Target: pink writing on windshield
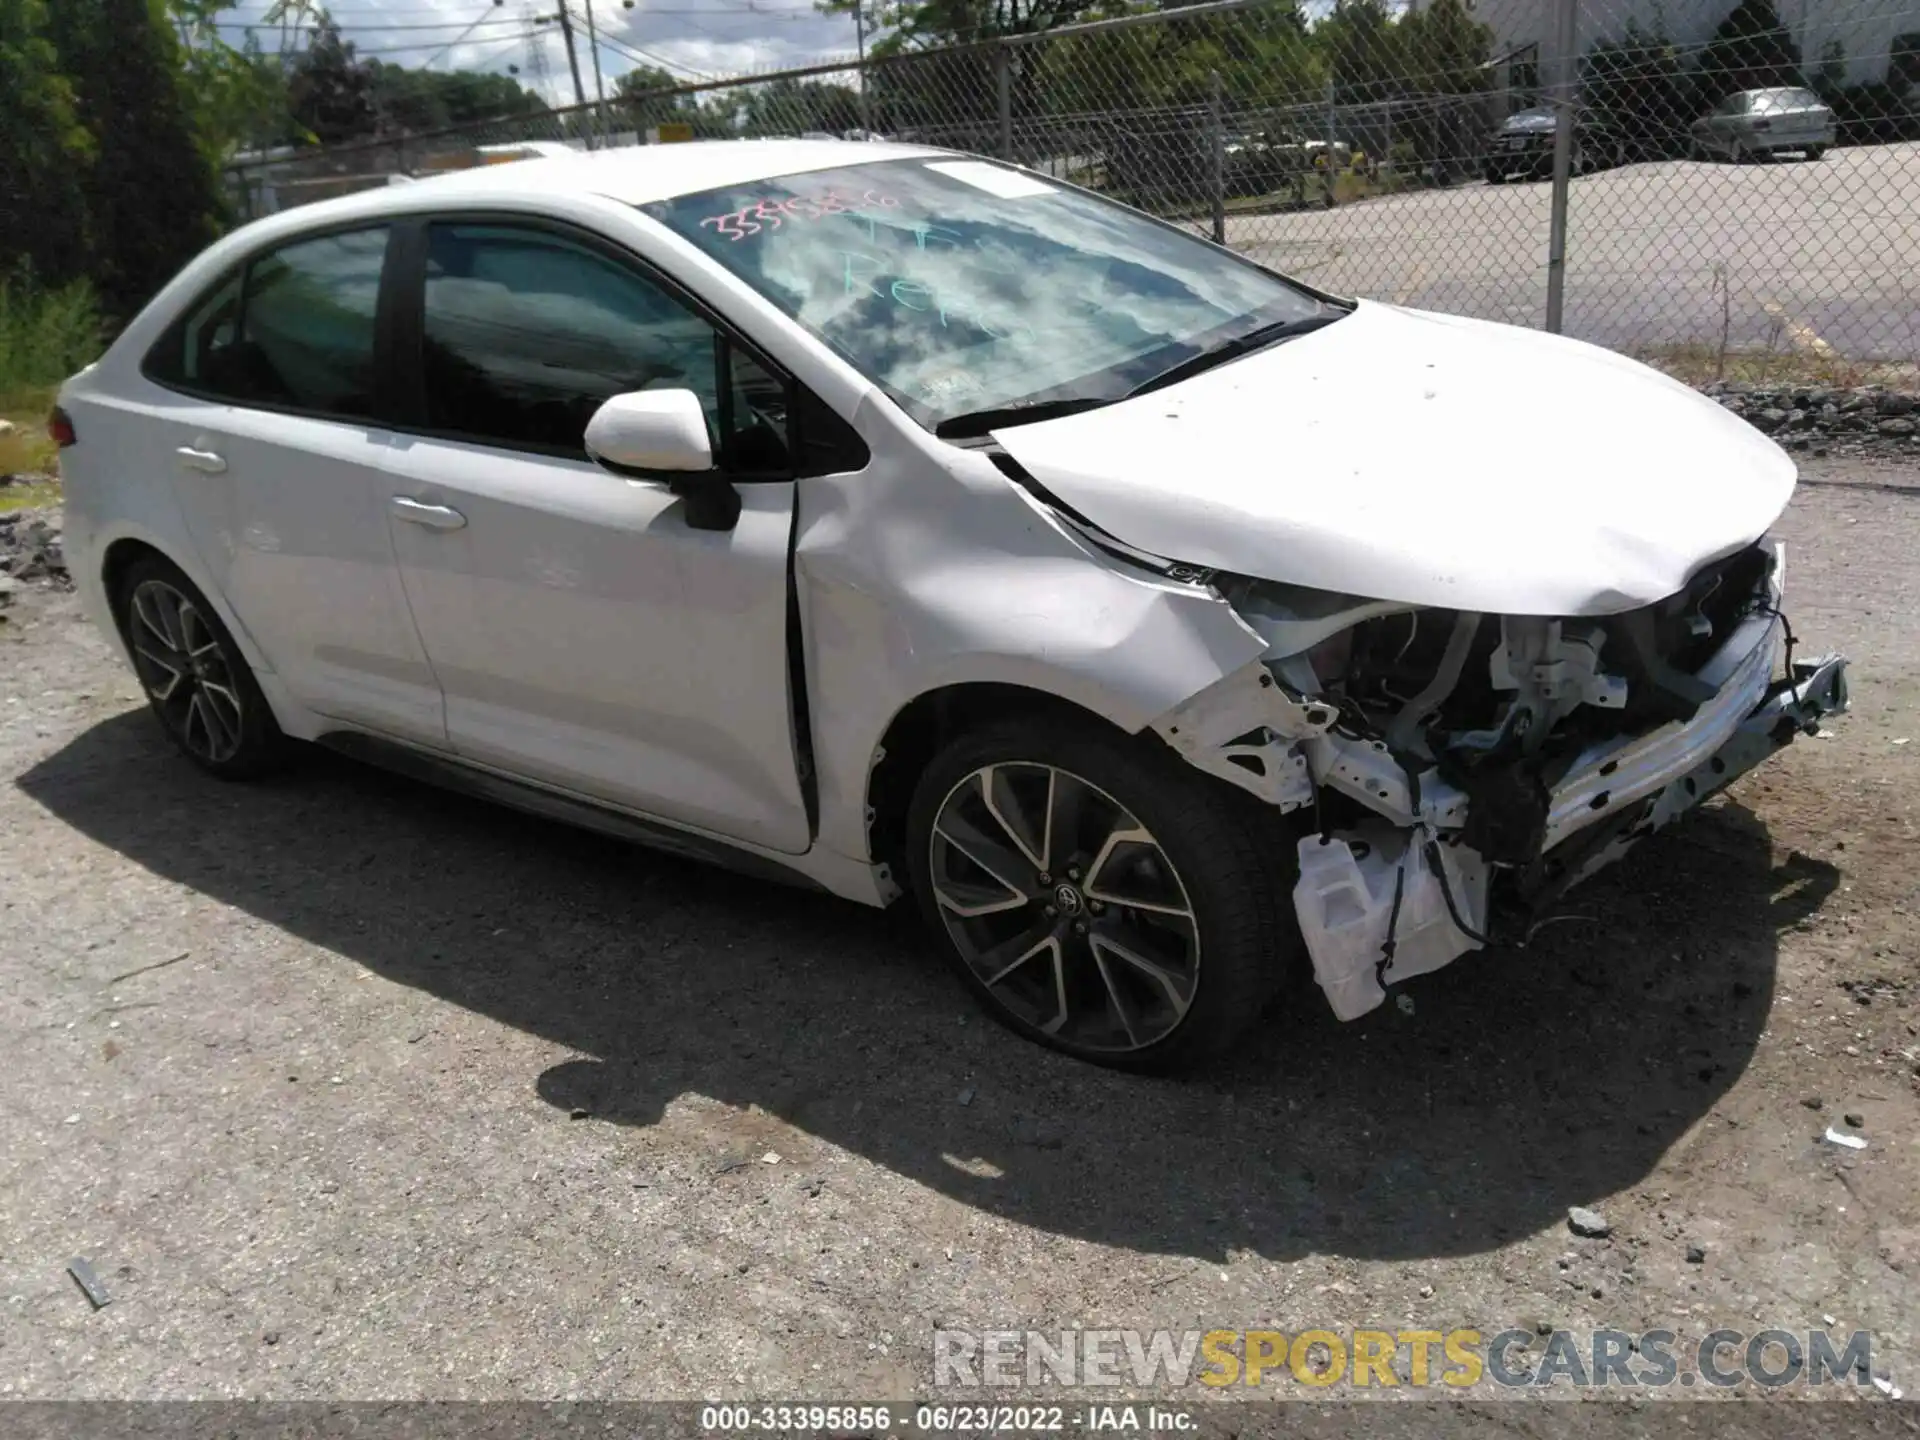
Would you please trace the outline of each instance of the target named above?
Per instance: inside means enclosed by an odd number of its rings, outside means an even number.
[[[732,211],[703,218],[699,223],[702,228],[712,226],[717,234],[736,242],[767,230],[777,230],[788,221],[817,221],[834,215],[857,214],[863,209],[891,209],[899,206],[898,198],[870,190],[857,198],[849,198],[832,188],[818,196],[794,196],[779,200],[769,199]]]

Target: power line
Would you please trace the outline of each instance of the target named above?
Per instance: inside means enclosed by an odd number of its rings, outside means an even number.
[[[432,50],[442,53],[464,43],[470,46],[491,46],[522,43],[526,38],[524,32],[510,35],[487,36],[464,42],[458,40],[443,44],[439,42],[427,42],[419,44],[363,49],[356,46],[354,52],[356,58],[370,58],[391,55],[417,53],[423,50]],[[420,66],[413,68],[425,68],[426,64],[432,63],[431,59]]]
[[[344,15],[368,14],[383,17],[406,17],[444,15],[447,7],[434,5],[419,5],[396,7],[373,2],[364,9],[329,3],[322,5],[315,5],[305,10],[297,6],[289,5],[285,18],[288,23],[300,23],[303,15],[311,17],[323,11],[337,20]],[[240,10],[247,8],[244,4],[235,4],[222,9]],[[262,20],[254,23],[279,25],[282,21],[277,19],[270,22]],[[271,13],[270,6],[262,14]]]
[[[637,63],[677,72],[683,76],[700,81],[707,81],[716,77],[660,55],[652,53],[603,31],[600,36],[601,43],[605,44],[624,57]]]
[[[363,24],[355,22],[336,23],[336,27],[344,33],[350,31],[355,33],[448,30],[460,28],[465,22],[454,20],[430,23],[384,24]],[[220,21],[213,23],[213,28],[225,30],[241,30],[252,31],[278,28],[277,24]],[[525,22],[515,17],[484,18],[468,26],[469,30],[482,25],[494,26],[510,24],[517,25]],[[293,28],[310,31],[319,28],[316,22],[298,22]]]
[[[482,11],[480,16],[466,26],[454,40],[450,41],[420,66],[427,70],[443,55],[463,42],[477,29],[489,22],[492,6]],[[516,34],[513,39],[517,41],[520,37]],[[477,43],[488,43],[484,40]],[[508,23],[514,23],[509,18]]]

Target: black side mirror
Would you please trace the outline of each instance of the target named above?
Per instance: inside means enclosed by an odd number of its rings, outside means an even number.
[[[686,501],[685,519],[689,528],[710,531],[731,531],[738,522],[742,507],[738,490],[724,474],[718,471],[677,474],[667,481],[670,492]]]

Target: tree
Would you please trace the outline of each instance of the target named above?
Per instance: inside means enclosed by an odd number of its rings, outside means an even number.
[[[1895,36],[1890,46],[1888,84],[1898,90],[1904,91],[1920,85],[1920,32],[1907,32]]]
[[[1103,10],[1102,0],[907,0],[889,5],[886,0],[816,0],[816,8],[826,14],[850,15],[859,9],[870,33],[881,36],[868,50],[877,56],[998,38],[1003,36],[1041,33]]]
[[[204,149],[184,95],[185,61],[163,0],[58,0],[50,17],[50,34],[62,69],[72,82],[77,114],[93,135],[96,154],[79,187],[86,208],[95,281],[109,314],[128,318],[185,262],[214,237],[220,206],[215,170]]]
[[[779,79],[749,88],[741,110],[741,125],[747,135],[778,135],[820,131],[838,134],[861,125],[858,94],[848,86],[808,80]]]
[[[1581,91],[1599,129],[1620,137],[1630,160],[1672,158],[1686,152],[1689,136],[1689,123],[1699,108],[1693,79],[1685,72],[1678,49],[1661,30],[1646,31],[1630,20],[1618,41],[1601,41],[1581,62]]]
[[[1475,20],[1463,0],[1434,0],[1427,8],[1406,10],[1397,21],[1397,46],[1407,65],[1406,89],[1420,93],[1457,95],[1481,93],[1492,86],[1493,27]]]
[[[343,40],[336,23],[322,10],[315,21],[309,46],[294,59],[288,79],[289,110],[296,123],[324,146],[373,137],[378,131],[378,115],[375,105],[375,74],[368,62],[357,57],[353,43]]]
[[[1781,20],[1772,0],[1740,0],[1702,52],[1697,71],[1700,83],[1699,102],[1709,107],[1725,96],[1744,90],[1801,84],[1802,57],[1799,46]]]
[[[1809,76],[1810,85],[1829,105],[1845,86],[1846,74],[1846,63],[1844,45],[1836,39],[1831,41],[1823,48],[1819,65],[1812,70]]]
[[[368,66],[372,79],[370,91],[377,128],[383,133],[418,133],[486,120],[544,113],[548,105],[509,76],[492,73],[411,69],[373,59]]]
[[[215,165],[226,163],[236,151],[271,146],[306,138],[290,120],[285,70],[277,58],[265,56],[255,31],[248,28],[238,49],[227,43],[220,32],[218,18],[231,0],[167,0],[168,11],[180,39],[185,81],[183,88],[202,148]]]
[[[97,152],[92,134],[79,122],[73,85],[61,72],[59,54],[50,40],[46,0],[0,0],[0,176],[0,255],[10,267],[25,264],[36,282],[55,286],[84,274],[89,245],[87,216],[80,190]]]
[[[1401,32],[1383,0],[1337,0],[1332,10],[1311,32],[1324,60],[1337,103],[1357,104],[1387,98],[1399,92],[1406,77],[1419,75],[1421,68],[1417,58],[1404,56],[1400,42]]]

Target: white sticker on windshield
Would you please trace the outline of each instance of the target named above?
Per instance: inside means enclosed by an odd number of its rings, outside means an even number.
[[[980,161],[962,160],[929,163],[925,168],[957,180],[1000,198],[1015,199],[1056,193],[1056,188],[1033,176]]]

